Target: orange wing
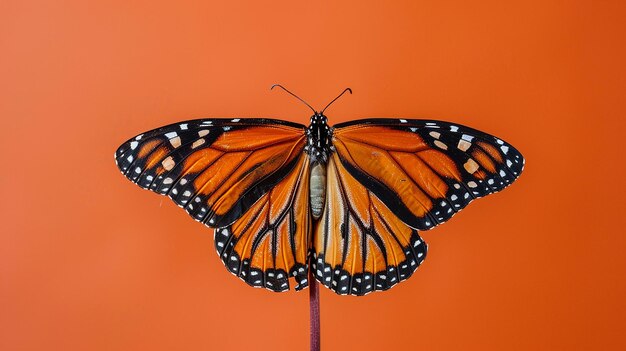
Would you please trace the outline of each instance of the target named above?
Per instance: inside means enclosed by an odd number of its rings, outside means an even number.
[[[323,214],[315,230],[313,246],[315,276],[321,283],[340,294],[363,295],[372,291],[385,290],[408,278],[425,258],[427,247],[416,231],[429,229],[447,220],[475,199],[500,190],[513,182],[522,172],[524,160],[520,153],[502,140],[471,128],[439,121],[384,119],[368,119],[335,125],[332,141],[334,151],[328,164],[326,204]]]
[[[327,169],[327,184],[325,209],[316,227],[313,242],[313,267],[316,278],[324,285],[339,294],[363,295],[376,290],[386,290],[409,277],[425,258],[427,247],[416,231],[405,224],[372,192],[354,178],[340,161],[338,156],[335,152],[330,158]]]
[[[350,122],[336,125],[333,135],[333,144],[341,162],[348,172],[382,201],[406,224],[416,229],[427,230],[447,220],[470,203],[474,199],[499,191],[518,178],[523,169],[524,159],[514,147],[493,136],[461,125],[438,121],[391,119],[370,119]]]
[[[215,242],[218,253],[229,271],[253,287],[264,287],[273,291],[285,291],[289,289],[288,277],[293,276],[296,281],[295,289],[300,290],[308,285],[307,271],[311,224],[311,217],[309,213],[309,156],[303,153],[299,158],[296,165],[291,172],[263,196],[238,219],[230,225],[215,230]]]
[[[168,196],[196,220],[213,227],[227,226],[237,219],[295,167],[305,144],[304,126],[279,120],[259,119],[206,119],[189,121],[170,125],[142,134],[121,145],[114,156],[119,168],[126,177],[144,188]]]

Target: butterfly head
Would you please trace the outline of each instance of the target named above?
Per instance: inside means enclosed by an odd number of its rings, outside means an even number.
[[[303,150],[310,155],[311,163],[315,164],[320,163],[327,164],[329,155],[334,151],[332,144],[332,134],[333,130],[329,127],[327,118],[324,114],[324,111],[343,95],[347,92],[352,93],[350,88],[345,89],[319,112],[311,107],[308,103],[279,84],[275,84],[271,88],[279,87],[302,102],[311,109],[314,113],[311,117],[310,124],[306,130],[307,143]]]
[[[316,112],[311,116],[310,120],[310,124],[312,125],[316,124],[317,125],[327,124],[327,117],[321,112]]]

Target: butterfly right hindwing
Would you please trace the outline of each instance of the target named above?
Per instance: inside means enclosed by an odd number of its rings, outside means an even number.
[[[332,154],[328,164],[326,205],[321,219],[317,222],[313,242],[313,265],[314,273],[318,281],[338,294],[363,295],[373,291],[386,290],[409,278],[425,258],[428,246],[419,236],[416,230],[411,228],[404,223],[371,191],[361,184],[351,175],[340,161],[337,154]]]

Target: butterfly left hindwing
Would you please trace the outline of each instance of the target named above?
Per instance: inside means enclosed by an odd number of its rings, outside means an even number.
[[[308,285],[308,259],[311,225],[311,220],[308,195],[309,189],[309,156],[302,153],[296,165],[287,176],[266,193],[238,219],[230,225],[215,230],[215,243],[218,254],[230,272],[239,277],[253,287],[262,287],[274,291],[285,291],[289,289],[289,277],[293,276],[296,281],[295,289],[300,290]]]

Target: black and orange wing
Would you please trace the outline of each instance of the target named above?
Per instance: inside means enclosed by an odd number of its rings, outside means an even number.
[[[216,229],[215,242],[217,251],[228,270],[251,285],[277,291],[283,291],[289,288],[287,277],[292,275],[297,281],[296,290],[307,286],[307,260],[309,249],[310,221],[308,195],[309,160],[303,150],[306,140],[303,125],[276,120],[262,119],[204,119],[173,124],[138,135],[120,146],[115,155],[118,168],[130,180],[143,188],[168,196],[194,219]]]
[[[285,291],[289,289],[288,277],[294,277],[296,282],[295,290],[300,290],[308,285],[308,258],[310,243],[310,234],[312,221],[309,210],[309,174],[310,162],[307,154],[302,153],[291,172],[265,194],[237,220],[230,225],[215,230],[215,243],[218,254],[230,272],[239,277],[253,287],[262,287],[274,291]]]
[[[338,154],[334,152],[328,162],[327,171],[326,203],[322,216],[316,225],[313,241],[313,271],[318,281],[338,294],[363,295],[376,290],[387,290],[401,281],[408,279],[425,258],[427,247],[416,231],[403,223],[377,195],[354,178],[341,162]]]
[[[368,119],[339,124],[334,127],[332,143],[335,151],[328,164],[326,206],[315,231],[313,242],[314,272],[318,281],[340,294],[363,295],[375,290],[385,290],[408,278],[425,258],[427,247],[416,230],[427,230],[447,220],[475,199],[500,190],[513,182],[521,173],[525,161],[518,151],[506,142],[482,132],[456,124],[436,121],[393,119]]]
[[[139,135],[122,144],[115,153],[115,159],[119,169],[127,178],[141,187],[169,197],[196,220],[214,228],[231,224],[275,185],[295,168],[305,144],[304,125],[269,119],[205,119],[188,121],[165,126]]]
[[[426,230],[446,221],[466,206],[473,200],[501,190],[518,178],[524,166],[524,158],[514,147],[499,138],[465,126],[441,121],[393,119],[366,119],[335,125],[333,137],[333,144],[341,162],[356,179],[385,203],[404,223],[418,230]]]

